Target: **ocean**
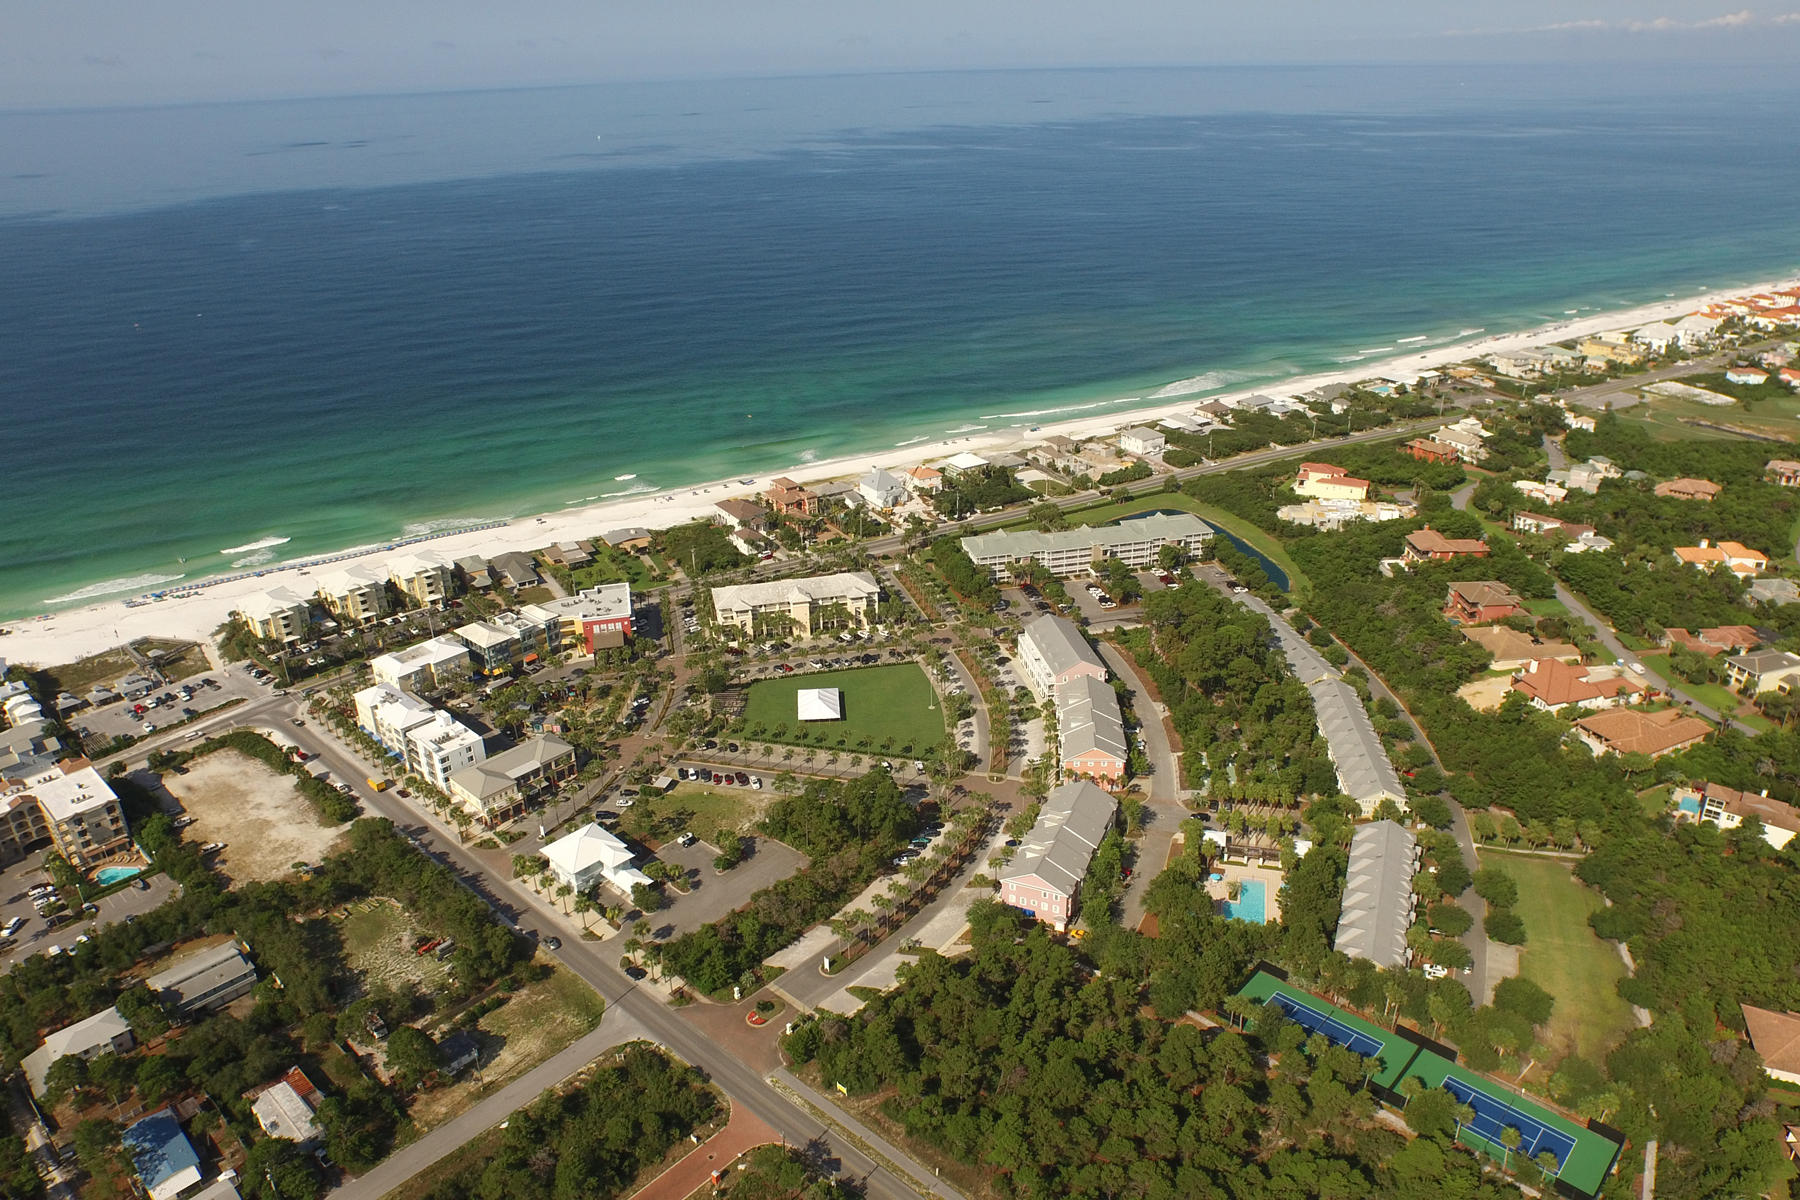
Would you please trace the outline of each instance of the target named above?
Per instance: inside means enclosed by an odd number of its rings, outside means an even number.
[[[1563,317],[1792,273],[1800,263],[1800,165],[1787,153],[1795,89],[1646,74],[1611,78],[1518,68],[1251,69],[1048,72],[735,81],[0,115],[9,174],[0,178],[0,409],[6,417],[8,512],[0,533],[0,617],[13,618],[267,562],[943,436],[1114,409],[1178,382],[1197,395]]]

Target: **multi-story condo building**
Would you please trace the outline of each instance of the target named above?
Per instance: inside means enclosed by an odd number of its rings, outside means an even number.
[[[339,621],[364,622],[378,618],[388,612],[387,575],[372,567],[358,562],[344,562],[321,570],[315,578],[318,596],[327,610]]]
[[[418,550],[388,563],[388,577],[398,589],[420,607],[441,608],[447,603],[453,589],[454,567],[451,560],[431,550]]]
[[[286,587],[278,586],[242,597],[235,613],[257,637],[272,641],[293,642],[302,640],[310,620],[311,604],[309,599]]]
[[[830,575],[716,587],[710,591],[717,622],[753,635],[776,628],[789,635],[809,636],[829,628],[867,624],[873,617],[880,600],[880,586],[869,572],[847,572]]]
[[[1065,930],[1077,914],[1078,891],[1092,857],[1113,822],[1117,807],[1116,798],[1088,782],[1066,783],[1051,791],[1042,803],[1037,822],[1023,839],[1016,857],[1000,878],[999,900],[1057,929]]]
[[[1115,525],[1088,527],[1052,532],[1025,530],[984,533],[961,538],[961,547],[976,565],[988,568],[995,579],[1003,579],[1012,563],[1034,563],[1063,578],[1092,572],[1105,559],[1120,559],[1135,570],[1154,566],[1160,549],[1171,544],[1190,554],[1197,554],[1214,534],[1210,526],[1192,514],[1157,514],[1125,520]]]
[[[455,629],[454,635],[468,646],[478,673],[487,676],[505,674],[515,667],[535,663],[552,651],[560,639],[561,619],[553,614],[541,612],[534,616],[528,610],[540,608],[534,604],[525,611],[500,613],[490,620],[478,621]]]
[[[579,648],[590,655],[599,649],[622,646],[633,634],[633,601],[629,583],[620,582],[588,588],[575,595],[523,606],[519,614],[549,631],[550,648],[556,650]]]
[[[435,710],[429,720],[406,730],[405,759],[408,769],[424,778],[441,791],[448,793],[450,777],[457,771],[480,762],[485,758],[485,747],[480,734],[456,721],[447,711]]]
[[[489,828],[521,815],[531,803],[554,791],[557,786],[575,777],[577,756],[573,747],[556,736],[542,735],[451,774],[446,791],[479,821]]]
[[[1097,653],[1073,622],[1060,616],[1047,613],[1024,624],[1018,643],[1016,657],[1033,692],[1041,699],[1051,696],[1058,686],[1082,676],[1104,681],[1107,676],[1107,669]]]
[[[56,850],[76,867],[87,868],[129,848],[130,839],[120,802],[102,776],[84,759],[72,759],[49,768],[18,782],[10,782],[0,799],[5,811],[4,823],[0,823],[0,854],[21,857],[26,850],[47,836]],[[35,816],[28,811],[35,806],[38,811]]]
[[[445,635],[369,660],[374,680],[408,692],[418,692],[445,685],[455,680],[469,678],[472,662],[469,646],[456,637]]]

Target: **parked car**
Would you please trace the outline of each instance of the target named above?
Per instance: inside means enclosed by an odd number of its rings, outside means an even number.
[[[684,832],[675,839],[678,845],[684,847],[694,844],[697,839],[695,835],[691,832]]]
[[[735,782],[740,786],[749,786],[750,781],[750,777],[747,772],[739,770],[735,775]]]
[[[750,786],[755,790],[760,790],[764,786],[760,776],[750,776]]]

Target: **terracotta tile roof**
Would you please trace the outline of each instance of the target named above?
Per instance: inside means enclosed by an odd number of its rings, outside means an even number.
[[[1741,1006],[1751,1044],[1763,1061],[1767,1069],[1800,1072],[1800,1014],[1789,1012],[1777,1012],[1743,1004]]]
[[[1408,534],[1406,540],[1409,547],[1422,554],[1469,554],[1486,555],[1488,551],[1487,543],[1479,539],[1447,538],[1436,530],[1427,528]]]
[[[1620,677],[1590,679],[1588,668],[1580,665],[1572,665],[1555,658],[1546,658],[1533,661],[1515,678],[1514,689],[1553,708],[1567,704],[1612,697],[1644,690],[1639,685]]]
[[[1705,480],[1683,477],[1657,484],[1654,489],[1654,494],[1659,497],[1672,498],[1702,498],[1710,500],[1718,495],[1722,490],[1721,485]]]
[[[1704,737],[1712,729],[1708,723],[1698,718],[1685,716],[1674,708],[1647,714],[1629,709],[1613,709],[1579,720],[1575,725],[1618,753],[1642,753],[1655,756]]]

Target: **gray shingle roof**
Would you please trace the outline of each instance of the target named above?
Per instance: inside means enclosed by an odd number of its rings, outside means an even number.
[[[1410,886],[1416,867],[1416,837],[1394,821],[1385,820],[1358,827],[1353,835],[1340,918],[1333,949],[1392,968],[1404,966],[1408,959],[1406,933],[1412,919],[1414,897]]]
[[[1127,746],[1124,728],[1116,693],[1109,683],[1084,674],[1056,688],[1057,721],[1060,756],[1065,760],[1096,750],[1122,760],[1126,758]]]
[[[1029,639],[1054,674],[1059,675],[1077,665],[1086,664],[1098,667],[1105,672],[1104,662],[1072,621],[1054,614],[1045,614],[1023,625],[1021,639]]]
[[[1094,853],[1111,824],[1118,804],[1113,796],[1090,783],[1074,781],[1052,790],[1043,802],[1037,822],[1024,839],[1020,851],[1002,880],[1035,875],[1066,895],[1072,894],[1081,880]]]

